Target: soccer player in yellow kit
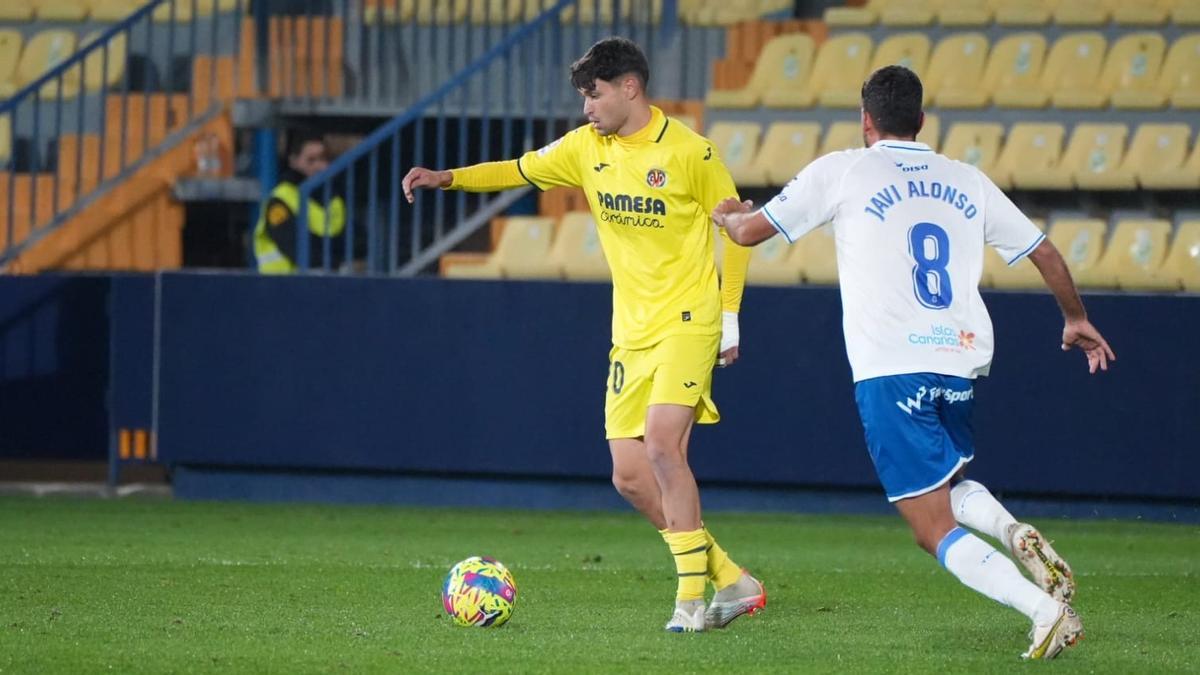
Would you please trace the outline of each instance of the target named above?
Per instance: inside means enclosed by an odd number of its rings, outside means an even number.
[[[645,90],[650,70],[640,47],[625,38],[608,38],[593,45],[571,68],[571,84],[582,94],[587,123],[539,150],[528,152],[518,159],[440,171],[415,167],[402,180],[406,198],[411,202],[413,188],[430,187],[480,192],[508,189],[530,184],[540,190],[554,186],[576,186],[585,191],[613,277],[613,326],[605,412],[615,488],[658,528],[674,556],[678,574],[676,608],[665,629],[679,633],[726,627],[735,617],[764,608],[767,594],[759,581],[734,564],[703,525],[697,484],[687,462],[687,444],[694,423],[715,424],[720,416],[711,397],[712,370],[720,358],[728,365],[739,355],[737,317],[750,251],[726,239],[722,288],[718,283],[710,211],[723,200],[737,195],[732,179],[709,141],[649,104]],[[704,598],[706,578],[717,590],[706,609]]]

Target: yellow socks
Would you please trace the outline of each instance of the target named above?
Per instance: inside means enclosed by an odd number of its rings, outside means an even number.
[[[719,546],[709,531],[705,528],[703,530],[708,548],[707,563],[706,571],[709,579],[711,579],[716,589],[720,590],[738,581],[742,573],[741,568],[731,560],[725,550]]]
[[[704,594],[708,572],[708,539],[704,529],[687,532],[665,532],[664,537],[675,559],[678,579],[677,601],[681,602],[704,599]]]

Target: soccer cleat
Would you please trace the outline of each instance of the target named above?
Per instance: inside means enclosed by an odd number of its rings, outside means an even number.
[[[673,616],[664,628],[668,631],[678,633],[687,632],[702,632],[705,628],[705,604],[703,600],[694,600],[692,601],[677,601]]]
[[[1057,601],[1065,603],[1074,601],[1076,588],[1071,568],[1062,557],[1057,554],[1046,539],[1031,525],[1024,523],[1013,523],[1006,530],[1006,543],[1014,558],[1020,562],[1030,573],[1037,584]]]
[[[743,569],[742,574],[738,581],[716,593],[705,614],[706,628],[724,628],[738,617],[744,614],[753,615],[766,607],[767,595],[763,584]]]
[[[1082,623],[1077,613],[1068,604],[1061,604],[1056,620],[1052,623],[1041,626],[1035,624],[1031,631],[1032,643],[1027,651],[1022,655],[1022,659],[1035,660],[1047,660],[1055,658],[1064,648],[1074,646],[1084,635]]]

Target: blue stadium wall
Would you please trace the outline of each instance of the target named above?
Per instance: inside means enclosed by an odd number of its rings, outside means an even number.
[[[187,497],[294,498],[387,501],[408,491],[413,500],[452,503],[503,501],[502,493],[521,483],[559,503],[592,499],[582,485],[602,485],[609,471],[602,412],[608,365],[610,290],[606,285],[353,278],[272,278],[244,275],[180,273],[157,276],[0,278],[0,423],[0,456],[103,456],[114,428],[156,426],[159,457],[174,467],[177,493]],[[1184,337],[1200,333],[1200,297],[1089,294],[1088,311],[1113,343],[1120,360],[1107,375],[1088,376],[1082,356],[1058,351],[1059,314],[1050,295],[986,293],[998,334],[994,373],[977,385],[975,476],[1010,494],[1200,501],[1200,363]],[[836,289],[750,288],[742,308],[743,357],[736,367],[717,372],[714,389],[724,422],[695,432],[691,457],[697,477],[707,485],[732,485],[768,496],[799,487],[878,492],[858,423],[840,329],[840,305]]]

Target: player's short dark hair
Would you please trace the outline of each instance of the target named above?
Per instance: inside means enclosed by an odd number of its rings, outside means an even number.
[[[649,79],[649,67],[646,57],[638,45],[629,39],[618,37],[611,37],[602,40],[591,46],[585,54],[570,66],[570,76],[572,87],[585,92],[593,90],[597,80],[611,81],[628,74],[632,74],[639,78],[643,90],[647,86]]]
[[[877,131],[884,134],[905,137],[915,137],[921,126],[923,87],[919,77],[911,70],[901,65],[889,65],[874,71],[862,85],[862,105],[873,121]]]
[[[318,143],[325,144],[325,140],[323,135],[315,131],[309,130],[295,130],[288,134],[288,140],[286,150],[286,156],[290,158],[299,155],[307,144],[312,143]]]

